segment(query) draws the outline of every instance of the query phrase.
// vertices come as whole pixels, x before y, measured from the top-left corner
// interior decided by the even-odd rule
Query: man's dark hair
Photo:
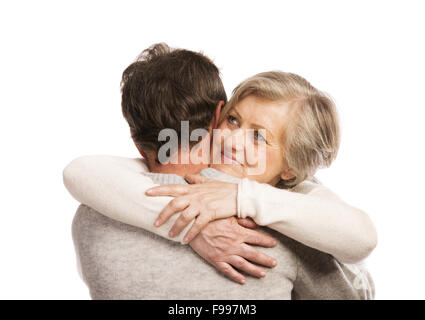
[[[121,83],[122,99],[122,112],[130,127],[131,135],[135,143],[139,148],[157,152],[166,141],[158,141],[158,133],[165,128],[174,129],[181,137],[181,121],[189,120],[189,134],[196,128],[209,128],[217,104],[221,101],[227,102],[226,94],[220,76],[219,70],[210,59],[203,54],[181,49],[172,49],[164,43],[154,45],[143,51],[133,64],[127,67],[123,74]]]

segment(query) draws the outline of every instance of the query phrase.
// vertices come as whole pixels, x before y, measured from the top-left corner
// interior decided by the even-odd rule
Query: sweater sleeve
[[[238,188],[238,217],[242,218],[251,217],[257,224],[271,228],[312,248],[331,254],[342,262],[353,263],[363,260],[374,248],[376,235],[374,227],[367,214],[345,203],[326,186],[306,180],[291,190],[279,189],[266,184],[262,184],[245,178],[240,181]]]
[[[157,228],[153,225],[159,213],[173,198],[169,197],[150,197],[144,194],[147,189],[159,185],[154,183],[150,177],[141,174],[149,170],[142,159],[134,159],[119,157],[98,155],[100,156],[88,156],[80,157],[72,161],[63,171],[63,178],[66,188],[77,201],[90,207],[112,219],[147,230],[167,239],[183,244],[183,238],[193,222],[188,225],[177,237],[169,238],[168,232],[179,215],[174,215],[163,225]]]
[[[245,178],[240,181],[238,188],[238,218],[244,218],[251,217],[258,225],[269,225],[273,223],[286,221],[285,211],[296,210],[302,213],[320,210],[324,211],[335,208],[341,201],[338,196],[325,187],[321,185],[305,181],[296,189],[291,190],[281,189],[265,184],[259,183],[249,179]]]

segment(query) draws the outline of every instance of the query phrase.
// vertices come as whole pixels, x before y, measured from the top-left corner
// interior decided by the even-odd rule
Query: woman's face
[[[289,104],[282,102],[274,102],[270,100],[254,96],[247,96],[238,103],[229,112],[219,126],[221,138],[214,138],[212,148],[213,163],[211,167],[230,175],[242,178],[246,177],[259,182],[274,185],[281,179],[289,179],[294,176],[289,172],[284,156],[283,144],[286,125],[290,119]]]

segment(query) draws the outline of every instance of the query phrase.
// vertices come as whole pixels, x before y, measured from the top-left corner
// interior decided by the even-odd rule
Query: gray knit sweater
[[[371,277],[362,265],[352,265],[342,264],[329,255],[303,245],[273,230],[263,227],[256,229],[261,232],[272,236],[279,242],[275,248],[258,248],[263,252],[275,258],[278,262],[276,268],[268,269],[266,277],[260,279],[248,276],[246,285],[240,285],[227,278],[199,256],[188,246],[162,238],[148,231],[113,220],[82,204],[78,209],[73,221],[72,232],[79,268],[84,281],[88,285],[92,299],[246,299],[372,299],[374,295],[374,286]],[[157,184],[186,184],[185,180],[178,175],[147,173]],[[238,179],[209,168],[202,171],[202,175],[219,180],[237,182]]]

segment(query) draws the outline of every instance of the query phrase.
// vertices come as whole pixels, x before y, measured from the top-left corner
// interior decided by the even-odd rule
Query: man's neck
[[[208,167],[208,165],[204,164],[154,164],[156,165],[149,166],[150,172],[154,173],[171,174],[176,174],[184,177],[187,174],[195,174],[199,173],[202,169],[204,169]]]
[[[183,177],[187,174],[197,174],[203,169],[208,168],[209,152],[204,154],[202,148],[209,148],[209,145],[202,141],[203,143],[200,148],[185,150],[179,149],[169,160],[168,158],[168,163],[163,164],[157,161],[158,157],[157,153],[151,152],[146,152],[146,161],[150,172],[154,173],[171,174],[175,174],[179,175]],[[196,152],[196,157],[191,156],[191,152]],[[196,160],[196,163],[191,162]]]

